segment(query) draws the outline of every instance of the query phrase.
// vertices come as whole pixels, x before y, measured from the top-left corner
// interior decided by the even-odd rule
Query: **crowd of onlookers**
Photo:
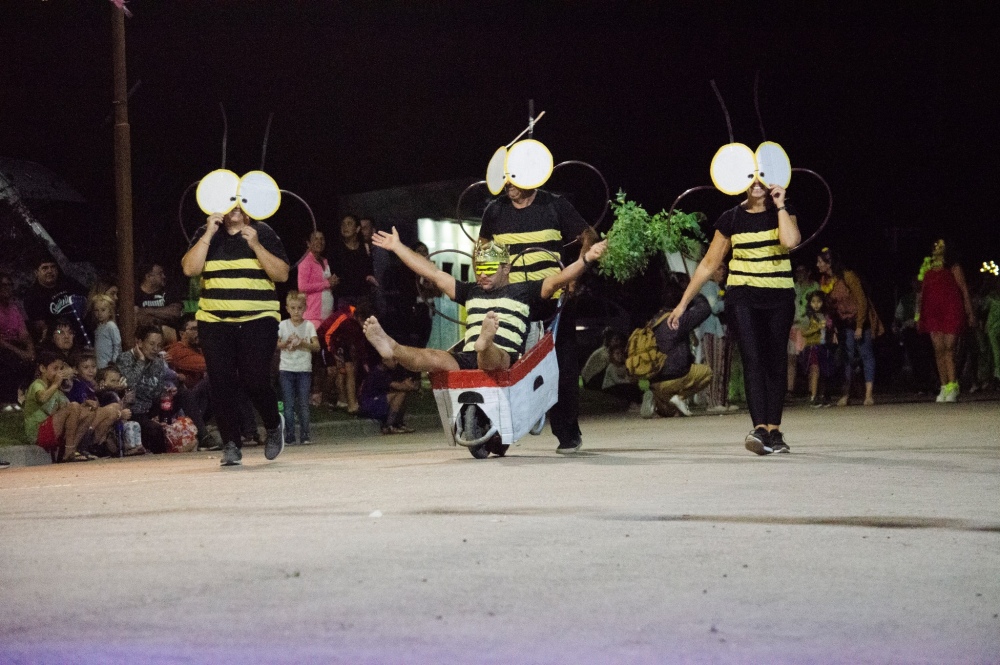
[[[207,424],[212,416],[208,374],[198,337],[195,299],[173,298],[164,264],[152,263],[139,268],[133,304],[137,324],[133,339],[124,340],[115,320],[122,307],[113,280],[96,280],[87,291],[62,275],[57,263],[46,255],[35,262],[31,284],[17,298],[11,274],[0,273],[0,404],[5,411],[24,410],[25,437],[47,450],[55,461],[86,460],[101,455],[130,455],[218,448],[222,443]],[[824,248],[812,264],[799,263],[794,268],[796,312],[788,340],[788,398],[802,395],[815,407],[875,402],[876,348],[889,336],[908,384],[923,392],[937,392],[937,402],[956,402],[960,393],[1000,387],[1000,279],[988,272],[965,273],[944,241],[938,241],[896,306],[893,320],[886,326],[873,305],[865,280]],[[404,422],[407,396],[420,389],[420,376],[386,364],[369,348],[361,323],[376,310],[396,340],[411,346],[425,347],[431,334],[431,301],[440,294],[399,263],[390,262],[379,283],[373,271],[372,220],[345,216],[329,249],[323,231],[312,232],[289,285],[273,369],[284,403],[286,443],[310,443],[310,407],[325,405],[379,421],[383,434],[412,432]],[[684,292],[686,275],[670,273],[663,288],[661,316],[650,323],[664,361],[644,390],[626,366],[630,331],[607,329],[602,343],[582,369],[582,385],[634,404],[644,417],[690,415],[694,405],[716,414],[732,410],[742,398],[740,359],[726,327],[724,268],[720,268],[688,309],[678,329],[659,324]],[[255,413],[245,399],[240,424],[245,444],[260,443]],[[427,247],[419,243],[412,249],[426,256]]]
[[[863,406],[875,404],[876,356],[894,364],[898,375],[917,392],[935,394],[936,402],[955,403],[961,391],[970,394],[985,389],[1000,390],[1000,279],[986,267],[968,277],[944,240],[939,239],[897,302],[891,325],[884,325],[873,303],[865,280],[825,247],[815,258],[815,264],[797,263],[794,269],[795,317],[788,339],[787,399],[791,401],[803,396],[813,407],[846,406],[856,398]],[[725,268],[720,268],[690,307],[677,331],[661,325],[662,315],[651,321],[659,351],[667,356],[662,369],[649,378],[649,390],[639,390],[639,378],[626,370],[629,339],[622,331],[606,329],[602,346],[591,355],[581,374],[584,387],[613,394],[636,405],[643,417],[689,415],[694,402],[712,414],[735,409],[730,401],[741,401],[743,387],[739,353],[727,332],[725,317]],[[671,311],[687,285],[687,275],[672,272],[667,278],[663,291],[661,313]]]
[[[80,461],[102,456],[218,449],[222,445],[210,423],[212,411],[206,363],[198,339],[197,282],[186,289],[186,302],[168,287],[168,271],[162,262],[139,266],[134,304],[120,303],[113,279],[98,279],[87,289],[62,274],[56,261],[44,254],[33,265],[31,284],[17,298],[12,275],[0,272],[0,406],[6,412],[23,411],[26,438],[48,451],[54,461]],[[324,232],[313,232],[289,282],[275,356],[274,377],[282,392],[286,443],[310,444],[310,406],[326,405],[379,421],[383,434],[412,433],[404,421],[407,396],[420,389],[420,376],[384,364],[370,348],[361,330],[361,322],[373,312],[376,288],[382,291],[379,301],[399,329],[415,343],[426,345],[432,324],[428,301],[437,295],[401,265],[391,264],[381,285],[374,277],[371,238],[374,228],[371,220],[346,215],[328,253]],[[260,442],[256,417],[248,399],[244,401],[240,420],[244,445]],[[124,340],[115,316],[127,305],[135,309],[134,339]],[[427,254],[423,245],[414,248]]]

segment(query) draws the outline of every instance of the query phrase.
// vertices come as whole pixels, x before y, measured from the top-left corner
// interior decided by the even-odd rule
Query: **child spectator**
[[[131,412],[117,404],[100,405],[96,390],[97,386],[95,381],[97,372],[96,358],[93,352],[83,351],[74,355],[74,366],[76,375],[72,380],[72,384],[67,394],[68,399],[94,411],[94,417],[88,432],[77,449],[89,455],[95,448],[102,447],[114,425],[119,419],[131,417]]]
[[[616,337],[612,338],[608,359],[608,364],[603,374],[603,380],[601,386],[602,391],[636,405],[642,404],[643,392],[639,387],[636,378],[629,373],[625,366],[627,352],[625,339],[620,333],[615,333]]]
[[[24,407],[24,424],[26,437],[51,454],[53,462],[68,461],[85,461],[93,458],[77,451],[77,447],[93,422],[95,410],[78,403],[70,402],[60,389],[62,382],[73,378],[73,370],[56,354],[43,350],[38,353],[36,361],[37,371],[36,378],[27,389]]]
[[[312,352],[320,350],[316,331],[312,322],[303,318],[306,308],[306,295],[298,291],[290,291],[286,298],[286,307],[290,318],[282,321],[279,326],[277,347],[280,351],[279,377],[283,395],[284,405],[285,429],[284,435],[286,444],[296,444],[295,425],[297,411],[299,419],[300,440],[303,445],[310,444],[310,391],[312,371]]]
[[[616,339],[619,344],[624,344],[624,336],[608,326],[602,333],[602,345],[591,354],[581,370],[581,376],[585,389],[598,390],[602,389],[605,373],[610,361],[610,351]]]
[[[98,294],[90,298],[88,308],[96,324],[94,335],[95,348],[97,369],[102,369],[115,360],[121,352],[121,338],[120,331],[115,321],[115,302],[110,295]]]
[[[108,439],[106,443],[108,452],[112,454],[120,453],[126,456],[140,455],[146,452],[141,443],[141,429],[138,423],[131,421],[131,411],[124,406],[129,403],[131,398],[126,393],[127,388],[125,380],[114,364],[110,364],[106,367],[97,371],[95,378],[97,399],[100,406],[117,405],[122,409],[122,417],[115,425],[116,440]]]
[[[808,304],[804,320],[799,326],[804,342],[803,350],[799,355],[799,363],[807,372],[810,397],[810,405],[814,407],[830,406],[828,395],[829,391],[829,379],[832,373],[832,356],[831,347],[834,322],[826,312],[826,303],[824,294],[817,290],[809,294]],[[818,395],[819,378],[823,378],[823,396]]]
[[[336,310],[322,325],[318,332],[324,348],[324,361],[327,366],[328,375],[334,376],[337,393],[337,408],[345,408],[349,414],[356,414],[358,410],[358,375],[365,362],[365,350],[367,343],[362,328],[362,322],[372,313],[367,300],[362,300],[357,307],[345,306]]]
[[[383,435],[394,434],[411,433],[415,430],[404,425],[405,405],[408,394],[419,389],[419,378],[401,366],[390,368],[380,359],[379,363],[371,368],[361,387],[359,414],[379,421]]]

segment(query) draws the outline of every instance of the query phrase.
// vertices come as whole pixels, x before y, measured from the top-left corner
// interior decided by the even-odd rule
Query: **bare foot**
[[[484,317],[479,335],[475,343],[474,348],[476,352],[483,352],[492,344],[499,327],[499,316],[494,312],[489,310]]]
[[[395,346],[398,346],[397,342],[387,335],[375,317],[371,316],[363,323],[363,329],[365,336],[383,359],[392,359]]]

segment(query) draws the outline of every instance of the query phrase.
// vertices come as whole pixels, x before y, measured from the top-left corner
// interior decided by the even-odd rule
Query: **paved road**
[[[746,415],[646,421],[626,416],[584,420],[586,452],[572,459],[556,455],[551,434],[527,439],[506,458],[481,461],[443,444],[439,433],[335,441],[288,450],[274,463],[265,462],[260,448],[248,452],[243,468],[219,469],[217,452],[8,469],[0,477],[0,663],[629,663],[1000,662],[1000,409],[992,402],[954,405],[901,405],[822,410],[794,409],[785,418],[793,455],[757,458],[742,449]]]

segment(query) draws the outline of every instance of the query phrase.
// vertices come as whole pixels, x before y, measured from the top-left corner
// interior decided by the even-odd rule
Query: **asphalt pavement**
[[[414,434],[376,438],[317,428],[316,445],[288,448],[275,462],[264,461],[262,448],[247,449],[242,467],[220,469],[217,452],[12,468],[0,474],[0,663],[1000,663],[1000,411],[995,402],[788,410],[784,425],[792,454],[757,457],[742,448],[749,422],[745,414],[648,420],[627,413],[583,419],[584,450],[576,456],[557,455],[551,433],[526,438],[503,459],[474,460],[465,449],[449,447],[437,426]]]

